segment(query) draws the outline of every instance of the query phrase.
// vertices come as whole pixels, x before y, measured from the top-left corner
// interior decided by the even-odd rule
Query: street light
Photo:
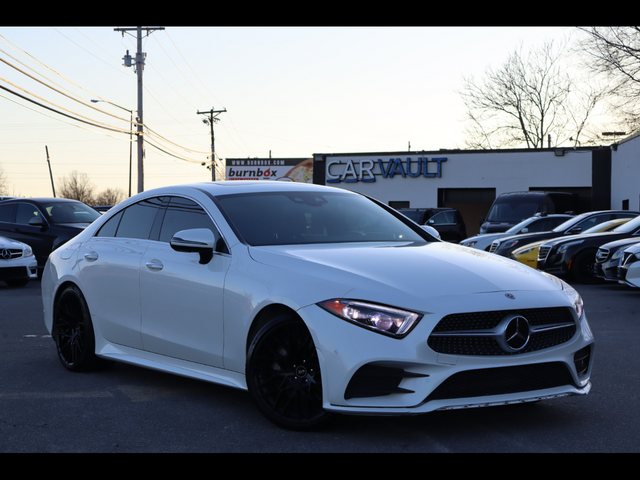
[[[128,194],[130,198],[131,196],[132,172],[132,135],[133,115],[133,111],[111,102],[104,100],[91,99],[91,102],[95,103],[102,102],[110,104],[117,107],[130,113],[130,124],[129,128],[130,132],[130,148],[129,183],[129,190]]]

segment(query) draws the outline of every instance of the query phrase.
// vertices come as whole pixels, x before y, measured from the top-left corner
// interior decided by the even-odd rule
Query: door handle
[[[147,261],[146,265],[149,270],[159,271],[163,269],[163,263],[159,260],[154,260]]]
[[[84,256],[87,261],[95,261],[98,259],[98,255],[97,252],[87,252],[89,253],[85,253]]]

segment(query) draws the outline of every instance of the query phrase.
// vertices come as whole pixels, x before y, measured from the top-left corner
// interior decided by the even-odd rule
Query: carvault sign
[[[441,178],[443,164],[448,158],[429,158],[420,156],[402,158],[398,157],[385,159],[337,159],[328,161],[326,165],[326,183],[337,183],[376,182],[378,178],[391,179],[397,176],[404,178],[408,177]]]

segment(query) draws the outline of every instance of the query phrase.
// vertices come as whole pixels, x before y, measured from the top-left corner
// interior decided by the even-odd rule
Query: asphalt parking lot
[[[576,286],[584,298],[588,318],[596,339],[595,363],[590,394],[585,397],[571,397],[533,404],[431,413],[416,417],[339,417],[322,431],[303,433],[287,431],[270,424],[256,409],[245,392],[130,366],[118,365],[106,371],[87,374],[70,374],[58,363],[54,345],[43,324],[39,281],[34,281],[22,288],[0,287],[0,452],[374,452],[378,453],[425,452],[640,452],[640,417],[636,402],[640,395],[640,291],[614,284]]]

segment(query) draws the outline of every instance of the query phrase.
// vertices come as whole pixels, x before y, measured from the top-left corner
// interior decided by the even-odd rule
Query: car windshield
[[[499,203],[492,206],[486,220],[492,222],[519,222],[532,216],[535,214],[539,205],[535,203],[518,203],[514,204],[510,203]]]
[[[528,218],[508,229],[505,233],[508,234],[515,234],[519,232],[522,228],[531,223],[532,223],[532,220]]]
[[[240,236],[248,244],[253,246],[298,244],[357,242],[397,242],[426,243],[426,232],[424,237],[391,213],[365,197],[359,195],[336,193],[297,192],[236,194],[217,197],[223,213]]]
[[[48,220],[54,224],[78,224],[91,223],[101,215],[95,210],[81,202],[52,202],[50,203],[41,205],[46,213]]]
[[[592,214],[588,212],[587,213],[579,215],[575,217],[571,218],[557,226],[551,231],[561,233],[573,226],[579,223]]]
[[[628,233],[635,232],[640,226],[640,215],[619,226],[612,231],[620,233]]]

